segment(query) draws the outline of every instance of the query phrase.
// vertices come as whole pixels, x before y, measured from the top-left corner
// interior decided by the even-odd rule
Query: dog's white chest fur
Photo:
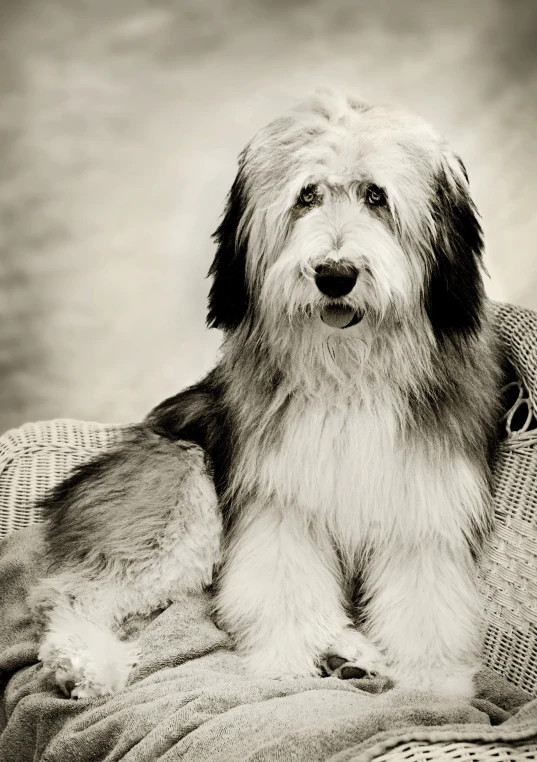
[[[428,536],[453,536],[454,524],[466,523],[470,515],[481,510],[481,491],[475,468],[461,455],[447,454],[418,441],[403,442],[398,430],[394,411],[387,405],[368,406],[351,400],[345,405],[327,405],[322,402],[297,400],[291,404],[280,424],[279,435],[269,447],[264,443],[262,435],[255,435],[247,448],[242,473],[262,501],[276,500],[283,511],[295,510],[310,522],[324,524],[351,553],[358,551],[365,543],[383,541],[394,535],[400,540]]]

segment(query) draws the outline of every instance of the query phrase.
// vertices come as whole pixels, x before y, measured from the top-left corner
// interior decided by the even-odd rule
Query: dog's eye
[[[366,202],[371,206],[383,206],[386,202],[386,194],[382,189],[375,185],[372,185],[367,188],[366,193]]]
[[[307,207],[311,206],[318,201],[319,196],[317,186],[313,185],[307,185],[301,190],[297,200],[298,204],[303,207]]]

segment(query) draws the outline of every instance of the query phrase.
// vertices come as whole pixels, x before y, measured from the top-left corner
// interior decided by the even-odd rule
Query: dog
[[[384,675],[401,688],[469,699],[480,649],[480,602],[476,582],[476,563],[491,526],[490,475],[495,452],[501,365],[484,295],[481,228],[463,163],[444,140],[423,120],[390,107],[372,106],[334,91],[318,92],[261,130],[245,148],[215,237],[217,248],[210,274],[208,325],[224,332],[220,362],[206,378],[156,407],[142,424],[130,428],[119,446],[78,469],[43,501],[51,571],[32,594],[32,606],[44,629],[39,657],[60,688],[73,697],[102,695],[122,688],[136,659],[136,646],[122,636],[122,623],[133,614],[147,614],[215,582],[215,615],[253,675],[271,678],[311,676]]]

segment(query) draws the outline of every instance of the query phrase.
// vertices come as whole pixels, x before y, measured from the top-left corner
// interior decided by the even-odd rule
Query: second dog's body
[[[66,651],[64,632],[85,617],[112,629],[125,613],[115,595],[145,611],[207,584],[213,563],[218,564],[216,615],[253,673],[270,677],[315,675],[322,660],[330,673],[342,659],[367,673],[385,673],[403,687],[469,697],[478,656],[480,610],[474,563],[490,524],[489,481],[500,373],[480,278],[481,234],[462,165],[445,143],[420,120],[332,95],[320,97],[262,131],[244,153],[217,238],[208,322],[226,331],[221,363],[204,381],[160,405],[120,448],[59,487],[46,504],[50,555],[60,574],[44,581],[33,599],[47,626],[40,656],[61,685],[75,684],[75,696],[104,692],[88,637]],[[104,618],[92,607],[96,586],[110,601]],[[361,608],[352,607],[354,578],[360,577]],[[203,451],[209,455],[212,480],[204,470]],[[220,515],[225,528],[220,558]],[[135,658],[126,645],[125,667]],[[81,583],[70,588],[69,573]]]

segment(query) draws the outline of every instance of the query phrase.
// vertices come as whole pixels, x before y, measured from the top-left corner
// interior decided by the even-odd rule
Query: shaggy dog
[[[157,407],[143,424],[130,428],[121,445],[79,469],[47,497],[44,506],[51,572],[34,593],[32,603],[45,628],[39,657],[63,690],[73,696],[100,695],[123,687],[136,654],[134,645],[122,639],[122,622],[132,614],[146,614],[208,584],[216,567],[215,613],[253,674],[271,678],[317,675],[321,664],[334,676],[384,674],[403,688],[469,697],[479,652],[480,604],[476,584],[476,559],[490,525],[489,481],[500,380],[499,362],[488,322],[481,273],[482,236],[463,164],[442,138],[421,120],[386,107],[373,107],[332,92],[320,93],[263,129],[243,151],[222,222],[215,235],[218,247],[211,271],[208,324],[225,332],[221,360],[207,378]]]

